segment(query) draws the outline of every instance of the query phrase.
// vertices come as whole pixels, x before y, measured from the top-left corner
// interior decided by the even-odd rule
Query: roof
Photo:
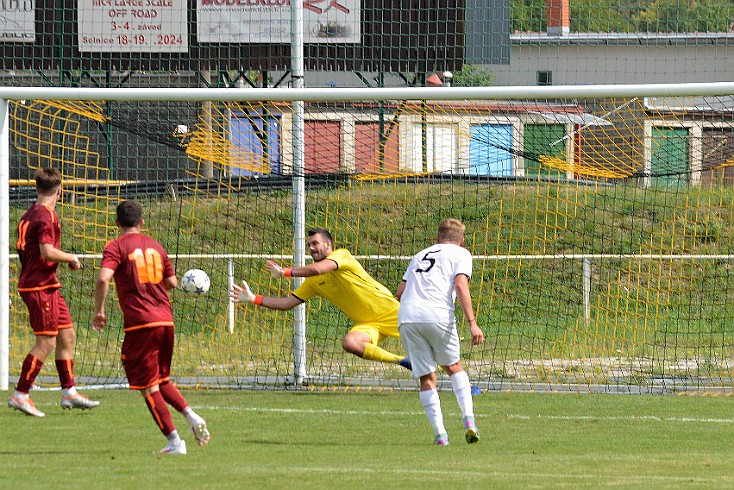
[[[585,45],[620,45],[624,46],[639,45],[694,45],[698,46],[705,45],[734,45],[734,32],[702,33],[682,33],[678,34],[672,33],[571,33],[564,35],[550,35],[546,33],[529,32],[525,33],[518,33],[510,35],[511,44],[518,45],[568,45],[572,44]]]

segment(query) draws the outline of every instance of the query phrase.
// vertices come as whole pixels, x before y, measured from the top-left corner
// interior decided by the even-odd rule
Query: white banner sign
[[[35,41],[35,0],[0,0],[0,41],[10,41],[31,42]]]
[[[290,0],[197,0],[197,40],[202,43],[256,43],[289,44],[291,40],[291,23]],[[361,32],[360,19],[360,0],[303,0],[304,43],[360,43]]]
[[[186,0],[78,0],[78,36],[79,52],[188,52],[187,17]]]

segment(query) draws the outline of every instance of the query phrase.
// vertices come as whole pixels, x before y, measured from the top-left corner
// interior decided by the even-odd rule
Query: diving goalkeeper
[[[348,332],[342,342],[342,349],[363,359],[397,364],[410,370],[412,365],[407,357],[396,355],[378,346],[387,337],[399,338],[397,319],[399,302],[387,288],[370,276],[347,249],[333,249],[333,237],[327,229],[317,228],[308,231],[307,244],[314,263],[294,268],[284,268],[272,261],[267,261],[266,268],[274,278],[289,277],[305,277],[304,282],[288,297],[272,297],[257,295],[251,291],[246,281],[242,281],[242,286],[234,285],[229,296],[236,302],[246,302],[276,310],[288,310],[316,296],[322,297],[330,301],[351,319],[355,324]]]

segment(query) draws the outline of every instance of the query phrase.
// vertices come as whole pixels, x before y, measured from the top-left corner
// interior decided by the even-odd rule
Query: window
[[[550,71],[538,71],[537,74],[537,85],[542,86],[548,86],[552,85],[552,72]]]

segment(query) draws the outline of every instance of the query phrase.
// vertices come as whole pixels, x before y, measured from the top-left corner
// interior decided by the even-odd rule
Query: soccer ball
[[[210,288],[210,278],[205,271],[198,269],[191,269],[184,273],[182,278],[180,287],[185,292],[192,295],[201,295],[206,293]]]

